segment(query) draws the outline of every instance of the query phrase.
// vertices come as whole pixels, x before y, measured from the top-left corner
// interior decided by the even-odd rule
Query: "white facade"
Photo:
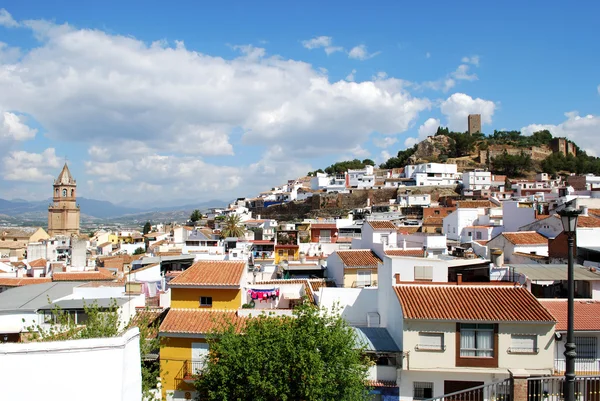
[[[530,254],[540,256],[548,256],[548,244],[514,244],[508,240],[503,234],[497,236],[488,242],[487,245],[488,250],[496,248],[500,249],[503,251],[505,263],[511,263],[515,264],[522,263],[528,263],[528,259],[514,255],[515,253]]]
[[[536,220],[535,213],[535,209],[532,203],[515,201],[502,201],[504,232],[514,232],[519,230],[519,228]]]
[[[348,179],[348,183],[350,187],[363,188],[372,188],[375,181],[374,170],[373,166],[368,165],[361,169],[350,169],[347,171]]]
[[[342,317],[352,326],[375,326],[375,319],[378,323],[378,315],[377,301],[378,291],[376,287],[366,288],[345,288],[321,287],[319,295],[319,306],[323,307],[330,311],[339,306]]]
[[[452,186],[457,184],[457,180],[459,176],[457,172],[457,164],[428,163],[416,165],[409,165],[405,166],[404,174],[406,178],[414,179],[417,186]]]
[[[404,207],[408,207],[417,206],[427,207],[431,205],[431,194],[420,194],[418,195],[399,195],[397,198],[397,202],[400,206]]]
[[[463,186],[465,189],[476,190],[482,190],[489,189],[492,183],[491,180],[491,172],[479,170],[474,170],[476,171],[463,172],[462,177],[463,182]]]
[[[443,218],[443,227],[442,231],[448,239],[459,241],[464,228],[468,226],[472,226],[481,214],[480,210],[477,208],[459,208]]]
[[[2,390],[3,398],[10,400],[28,400],[41,399],[50,401],[79,400],[83,399],[91,401],[142,401],[140,349],[139,344],[139,330],[135,327],[119,337],[49,342],[0,344],[0,376],[4,384]],[[100,377],[103,384],[97,383]]]

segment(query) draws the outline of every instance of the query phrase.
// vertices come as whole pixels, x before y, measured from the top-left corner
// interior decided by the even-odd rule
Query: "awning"
[[[364,346],[367,352],[400,352],[399,348],[385,327],[352,327],[355,332],[357,342],[360,346]]]
[[[514,268],[515,273],[523,274],[529,279],[533,281],[567,281],[567,264],[509,264],[509,268]],[[574,279],[584,281],[600,281],[600,274],[592,271],[587,267],[577,264],[576,263],[574,270]]]

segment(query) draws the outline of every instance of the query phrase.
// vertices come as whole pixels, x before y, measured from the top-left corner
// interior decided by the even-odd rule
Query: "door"
[[[484,385],[484,382],[464,381],[455,381],[445,380],[444,383],[444,394],[448,394],[467,390],[471,388]],[[453,397],[446,398],[447,401],[451,400],[454,401],[468,400],[469,401],[483,401],[483,393],[482,388],[473,392],[466,392],[462,394],[457,395]]]
[[[200,370],[204,367],[206,358],[207,358],[209,349],[209,344],[205,343],[192,343],[191,358],[191,374],[195,375]]]

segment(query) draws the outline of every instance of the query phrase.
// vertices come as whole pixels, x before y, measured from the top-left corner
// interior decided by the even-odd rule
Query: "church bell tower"
[[[79,235],[80,229],[80,212],[79,207],[76,203],[76,182],[73,178],[66,163],[53,185],[54,189],[53,202],[49,207],[48,212],[48,232],[50,236],[65,235],[63,236]]]

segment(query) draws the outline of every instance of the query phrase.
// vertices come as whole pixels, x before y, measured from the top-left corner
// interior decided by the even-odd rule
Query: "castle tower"
[[[76,181],[73,179],[66,163],[53,185],[54,189],[53,202],[49,207],[48,212],[48,233],[52,236],[63,235],[67,236],[74,235],[79,235],[80,225],[80,212],[79,207],[76,203]]]
[[[481,133],[481,115],[479,114],[469,114],[468,117],[468,133],[470,134]]]

